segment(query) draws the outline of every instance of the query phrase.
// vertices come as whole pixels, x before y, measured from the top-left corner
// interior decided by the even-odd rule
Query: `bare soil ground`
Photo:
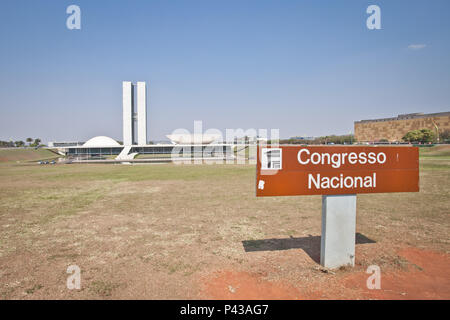
[[[450,299],[449,253],[450,191],[450,160],[437,154],[433,158],[421,160],[420,192],[358,195],[356,267],[329,271],[319,266],[321,198],[316,196],[255,198],[255,167],[248,165],[62,165],[44,166],[6,162],[0,165],[0,299],[199,299],[260,299]],[[365,284],[369,275],[365,271],[370,264],[381,267],[381,290],[369,290]],[[78,265],[81,270],[81,290],[68,290],[66,285],[68,265]]]

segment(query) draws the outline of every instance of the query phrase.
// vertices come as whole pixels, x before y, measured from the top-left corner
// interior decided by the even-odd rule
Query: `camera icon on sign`
[[[262,149],[261,162],[261,169],[264,170],[281,170],[282,168],[282,149],[280,148],[264,148]]]

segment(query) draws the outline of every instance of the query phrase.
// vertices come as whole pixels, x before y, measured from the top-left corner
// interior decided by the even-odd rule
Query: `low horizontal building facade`
[[[65,142],[48,142],[48,147],[53,148],[60,148],[76,146],[81,146],[86,142],[76,142],[78,141],[69,142],[63,141]]]
[[[163,157],[174,155],[181,157],[184,156],[212,157],[219,156],[228,156],[233,155],[236,146],[229,144],[194,145],[176,145],[171,144],[167,145],[143,145],[145,146],[133,145],[128,152],[131,154],[138,154],[142,156],[149,155]],[[110,158],[113,159],[121,153],[125,146],[110,147],[106,146],[92,146],[94,147],[79,146],[75,147],[68,147],[63,149],[62,151],[68,158],[79,158],[90,159],[101,158],[111,156]]]
[[[424,129],[429,129],[436,133],[450,130],[450,112],[437,113],[425,114],[421,113],[403,114],[396,117],[378,119],[355,121],[354,126],[355,139],[360,142],[374,142],[386,140],[390,142],[401,142],[404,135],[410,131]]]

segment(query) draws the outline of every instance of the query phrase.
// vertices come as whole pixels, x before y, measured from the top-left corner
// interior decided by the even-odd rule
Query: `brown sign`
[[[284,146],[275,147],[267,146],[258,146],[257,163],[256,196],[312,195],[320,195],[370,193],[403,192],[419,192],[419,165],[418,148],[406,146],[397,147],[365,146]]]

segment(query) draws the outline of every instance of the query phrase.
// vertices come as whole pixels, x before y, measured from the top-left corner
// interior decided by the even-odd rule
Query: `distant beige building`
[[[450,130],[450,112],[442,112],[440,113],[425,114],[421,113],[403,114],[396,117],[370,120],[355,121],[354,125],[355,139],[360,142],[366,142],[379,141],[383,139],[393,142],[402,141],[402,137],[409,131],[426,128],[432,130],[441,132],[445,130]]]

